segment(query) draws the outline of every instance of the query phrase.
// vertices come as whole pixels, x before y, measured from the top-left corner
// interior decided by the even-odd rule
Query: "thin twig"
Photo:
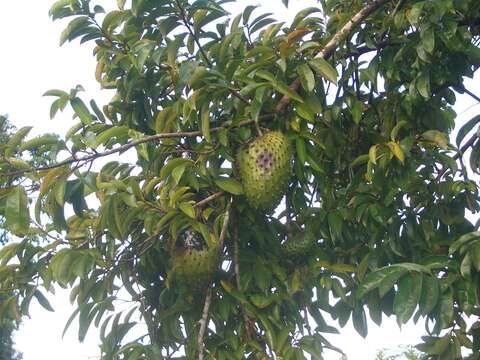
[[[241,292],[241,280],[240,265],[239,252],[240,254],[239,245],[239,240],[238,225],[236,222],[233,229],[234,251],[234,267],[237,290]],[[251,341],[252,337],[250,325],[250,321],[246,312],[241,303],[240,304],[244,319],[245,324],[245,328],[247,339],[247,341]]]
[[[356,14],[337,32],[334,35],[323,48],[314,58],[319,58],[328,59],[333,53],[340,43],[352,30],[355,26],[389,0],[378,0],[365,7]],[[276,107],[276,113],[281,113],[291,101],[291,98],[286,95],[284,95]],[[301,84],[300,79],[296,79],[289,87],[291,91],[297,91]]]
[[[464,87],[462,90],[467,94],[478,102],[480,103],[480,97],[473,93],[469,90]]]
[[[205,301],[201,320],[200,321],[200,328],[197,341],[198,349],[198,360],[203,360],[204,358],[204,337],[206,332],[208,320],[209,313],[209,309],[211,304],[212,296],[212,292],[210,288],[207,291],[207,293]]]
[[[222,248],[225,241],[227,233],[230,216],[231,206],[232,206],[233,198],[232,198],[228,204],[227,207],[224,217],[224,218],[220,235],[219,243]]]
[[[215,193],[200,201],[193,205],[194,209],[195,208],[201,207],[210,202],[224,195],[224,192],[222,191]]]
[[[186,16],[185,10],[180,4],[179,0],[176,0],[177,7],[179,8],[181,17],[184,25],[192,37],[204,59],[208,66],[212,69],[213,65],[209,59],[199,40]],[[248,99],[244,98],[239,92],[233,89],[229,88],[230,92],[236,97],[246,104],[248,105],[249,103]]]
[[[207,292],[202,315],[200,322],[200,327],[197,340],[198,350],[198,360],[204,360],[204,339],[208,323],[209,309],[211,304],[212,298],[212,290],[210,286]],[[220,242],[220,246],[222,249],[226,236],[230,217],[230,213],[233,200],[232,198],[227,206],[224,217],[219,241]]]
[[[465,152],[471,147],[474,145],[478,138],[478,134],[474,134],[459,150],[452,158],[453,160],[457,160],[462,157]],[[442,171],[440,171],[436,178],[437,183],[440,179],[441,179],[447,170],[445,166]]]
[[[170,138],[181,138],[202,136],[202,131],[191,131],[189,132],[183,132],[161,133],[149,136],[147,136],[107,151],[88,155],[80,158],[72,158],[47,166],[35,168],[31,170],[23,170],[7,173],[1,173],[0,177],[7,177],[29,173],[35,171],[44,171],[60,167],[65,165],[69,165],[77,162],[82,163],[94,160],[117,153],[126,151],[138,145],[163,139]],[[256,120],[244,120],[233,126],[234,127],[241,127],[253,124]],[[210,132],[217,132],[229,128],[229,126],[221,126],[210,129]]]

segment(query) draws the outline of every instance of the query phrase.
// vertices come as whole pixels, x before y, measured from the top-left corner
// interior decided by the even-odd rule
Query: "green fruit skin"
[[[237,156],[238,169],[244,188],[245,195],[250,205],[255,208],[263,211],[270,212],[276,208],[287,190],[292,170],[292,149],[289,141],[285,135],[280,132],[275,131],[266,133],[255,140],[240,150]]]
[[[285,257],[290,260],[295,262],[299,262],[305,260],[310,254],[316,242],[314,234],[310,231],[305,231],[307,232],[297,234],[297,235],[290,239],[282,245],[282,252]]]
[[[217,268],[220,253],[218,247],[213,247],[204,250],[190,249],[184,249],[175,253],[173,260],[173,270],[176,280],[186,292],[196,293],[200,292],[208,287]]]

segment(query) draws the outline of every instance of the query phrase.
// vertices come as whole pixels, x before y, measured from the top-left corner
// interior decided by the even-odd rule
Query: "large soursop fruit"
[[[218,246],[213,245],[207,246],[201,239],[200,235],[191,231],[187,231],[185,240],[182,245],[174,250],[172,263],[173,267],[172,270],[176,281],[182,289],[188,292],[195,293],[201,292],[207,288],[211,282],[219,262],[220,254]]]
[[[268,212],[274,210],[278,205],[287,189],[291,174],[292,160],[292,150],[289,142],[286,136],[279,132],[269,132],[259,137],[239,151],[237,158],[238,167],[247,200],[254,208]]]
[[[314,247],[316,242],[315,236],[312,231],[307,230],[305,231],[300,231],[296,233],[283,244],[282,245],[282,252],[285,257],[290,260],[297,263],[302,262],[309,256]]]

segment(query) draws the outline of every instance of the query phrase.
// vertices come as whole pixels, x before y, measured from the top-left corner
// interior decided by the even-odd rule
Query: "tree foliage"
[[[291,23],[283,23],[256,7],[247,5],[239,15],[226,12],[230,0],[117,0],[117,8],[108,12],[91,0],[59,0],[49,11],[53,19],[70,19],[59,41],[95,42],[96,78],[103,89],[115,92],[111,101],[103,107],[81,95],[80,85],[70,91],[50,90],[44,95],[52,97],[51,118],[68,107],[73,110],[75,123],[63,138],[50,134],[28,139],[29,128],[20,128],[8,142],[0,144],[0,214],[8,231],[21,239],[0,249],[0,289],[13,291],[0,307],[0,315],[19,322],[33,298],[48,310],[52,310],[45,295],[55,284],[71,288],[70,300],[77,306],[66,326],[78,318],[80,341],[92,325],[100,328],[102,359],[157,359],[161,358],[214,359],[288,359],[321,358],[325,348],[341,351],[326,339],[351,320],[359,335],[368,336],[367,317],[380,325],[384,316],[395,315],[398,323],[425,321],[427,335],[418,347],[430,359],[457,359],[465,349],[470,359],[480,359],[480,321],[467,325],[466,316],[479,316],[480,232],[465,214],[479,212],[478,188],[469,171],[479,172],[480,143],[475,132],[480,116],[461,127],[454,145],[448,139],[455,124],[455,91],[479,98],[464,86],[464,77],[472,77],[480,64],[479,38],[480,4],[477,0],[380,0],[372,1],[320,0],[319,7],[302,9]],[[267,130],[285,133],[293,147],[292,174],[282,204],[274,214],[255,210],[246,200],[236,164],[237,152]],[[221,260],[208,286],[198,293],[175,277],[175,261],[185,236],[221,249]],[[313,234],[316,244],[305,256],[292,260],[283,256],[282,247],[300,228]],[[29,240],[32,235],[46,236],[45,244]]]
[[[15,351],[12,336],[15,325],[14,321],[8,320],[0,319],[0,330],[0,359],[5,360],[21,360],[23,356]],[[6,144],[15,132],[16,131],[15,127],[11,125],[6,116],[0,116],[0,144]],[[8,240],[8,233],[3,227],[4,217],[0,217],[0,245],[5,245]],[[2,287],[0,291],[0,304],[4,301],[7,296],[11,296],[11,293],[5,294]]]

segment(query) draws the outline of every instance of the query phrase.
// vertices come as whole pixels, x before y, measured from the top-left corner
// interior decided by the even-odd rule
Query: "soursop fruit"
[[[316,242],[315,236],[312,231],[307,230],[305,231],[300,231],[296,233],[284,243],[282,245],[282,252],[285,257],[286,258],[294,262],[303,262],[310,254],[314,247]]]
[[[187,231],[181,235],[181,245],[174,250],[172,262],[172,272],[176,281],[182,289],[188,292],[195,293],[201,292],[207,288],[211,282],[218,265],[220,257],[220,252],[217,244],[211,244],[207,246],[200,234],[191,231]]]
[[[274,210],[278,205],[287,190],[292,170],[292,151],[291,146],[286,136],[280,132],[276,131],[272,131],[260,136],[240,150],[237,156],[237,164],[247,200],[254,208],[268,212]]]

